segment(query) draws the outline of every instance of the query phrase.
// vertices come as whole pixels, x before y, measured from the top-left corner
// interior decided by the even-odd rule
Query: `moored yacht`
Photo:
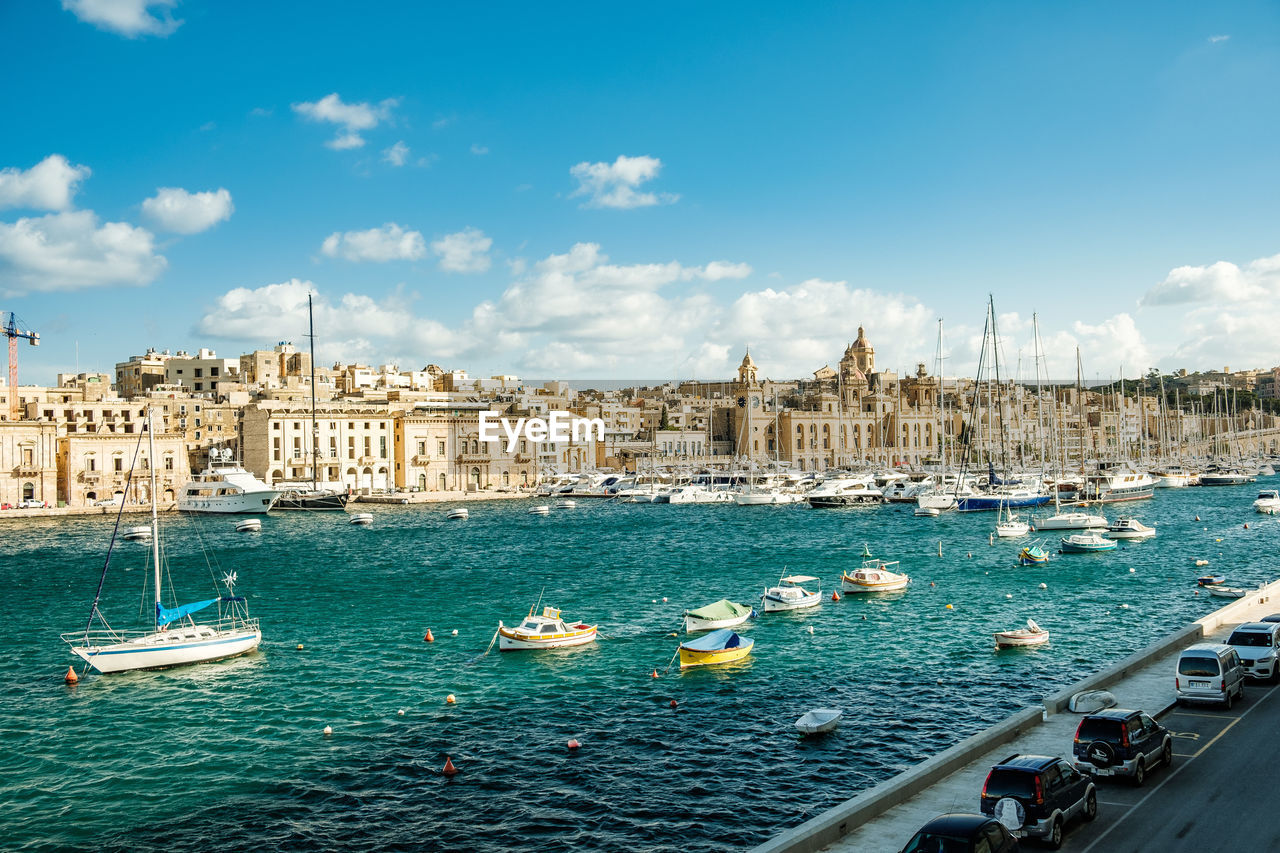
[[[229,448],[215,448],[210,451],[209,466],[182,488],[177,499],[177,509],[182,512],[203,513],[265,513],[270,510],[282,492],[270,487],[240,465]]]
[[[1084,498],[1090,501],[1107,503],[1152,498],[1154,493],[1155,480],[1149,473],[1139,470],[1129,463],[1102,465],[1099,471],[1088,475],[1086,479]]]
[[[873,486],[871,477],[841,477],[824,482],[806,494],[805,499],[813,508],[826,508],[865,505],[880,505],[884,500],[882,492]]]

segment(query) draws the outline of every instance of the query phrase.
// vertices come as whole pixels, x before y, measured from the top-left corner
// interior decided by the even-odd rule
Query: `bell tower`
[[[746,386],[755,385],[757,382],[757,367],[750,355],[748,349],[738,369],[738,384]]]

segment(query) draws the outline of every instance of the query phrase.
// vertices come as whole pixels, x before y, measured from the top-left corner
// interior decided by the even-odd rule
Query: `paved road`
[[[1210,853],[1217,851],[1280,851],[1280,726],[1280,688],[1249,682],[1244,699],[1229,712],[1210,707],[1178,707],[1161,716],[1161,721],[1176,736],[1172,767],[1153,770],[1143,788],[1135,788],[1120,780],[1099,781],[1099,814],[1095,823],[1073,826],[1062,849],[1082,853],[1147,853],[1151,851],[1192,851]]]

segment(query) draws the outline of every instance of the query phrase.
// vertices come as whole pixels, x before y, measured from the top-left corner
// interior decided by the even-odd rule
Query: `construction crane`
[[[31,346],[39,346],[40,334],[27,328],[24,332],[20,327],[26,325],[12,312],[3,312],[3,331],[8,339],[8,352],[9,420],[14,421],[19,420],[18,370],[17,353],[17,342],[19,338],[26,339]]]

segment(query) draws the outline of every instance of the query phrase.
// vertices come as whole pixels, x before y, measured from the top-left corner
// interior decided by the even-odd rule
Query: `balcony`
[[[371,466],[386,462],[386,460],[371,456],[362,456],[357,461],[360,466]]]
[[[487,463],[491,461],[491,456],[487,453],[462,453],[457,456],[458,463]]]
[[[412,456],[409,462],[413,465],[418,466],[425,466],[430,464],[432,460],[432,456],[422,454]]]
[[[96,471],[84,471],[80,473],[79,478],[82,482],[89,483],[94,483],[101,482],[103,478],[103,472],[94,470]]]

